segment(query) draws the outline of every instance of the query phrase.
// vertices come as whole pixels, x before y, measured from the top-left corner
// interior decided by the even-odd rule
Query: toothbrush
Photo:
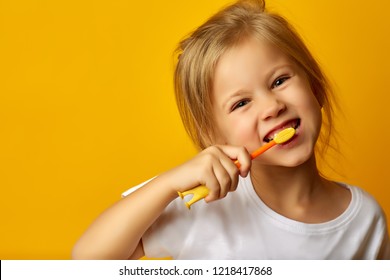
[[[260,155],[269,149],[278,144],[284,143],[292,138],[295,134],[295,128],[288,128],[281,131],[275,135],[274,139],[259,148],[250,154],[252,160]],[[182,192],[178,192],[178,194],[183,200],[186,195],[192,194],[193,196],[191,200],[185,203],[188,209],[190,209],[191,205],[196,202],[207,196],[210,190],[205,186],[199,186],[192,189]],[[234,163],[240,169],[240,164],[237,159]]]

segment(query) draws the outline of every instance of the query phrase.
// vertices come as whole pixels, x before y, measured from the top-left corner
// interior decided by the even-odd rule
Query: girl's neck
[[[315,223],[327,221],[340,215],[348,206],[351,196],[344,191],[335,183],[327,180],[321,177],[317,169],[315,157],[314,156],[306,162],[296,167],[259,166],[254,162],[251,172],[251,179],[256,192],[263,202],[276,212],[289,218],[310,223]],[[343,198],[337,208],[331,211],[327,209],[332,209],[332,204],[338,195]]]
[[[318,187],[323,180],[317,169],[315,158],[313,155],[309,160],[296,167],[269,166],[267,165],[256,165],[256,162],[253,163],[251,171],[251,178],[255,189],[258,194],[265,192],[274,194],[280,196],[288,195],[290,200],[293,193],[297,198],[310,195],[314,189]]]

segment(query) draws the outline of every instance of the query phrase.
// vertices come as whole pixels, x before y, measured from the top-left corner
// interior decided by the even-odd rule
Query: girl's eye
[[[285,77],[281,77],[276,79],[272,85],[272,88],[275,88],[280,86],[291,77],[285,76]]]
[[[242,100],[234,104],[234,106],[233,106],[231,111],[233,111],[239,108],[244,106],[249,103],[249,100]]]

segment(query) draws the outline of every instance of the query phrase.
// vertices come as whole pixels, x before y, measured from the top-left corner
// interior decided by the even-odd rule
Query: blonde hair
[[[214,71],[218,60],[227,50],[250,36],[256,36],[276,46],[299,66],[306,74],[312,90],[323,109],[323,129],[320,136],[326,147],[329,142],[332,126],[332,109],[331,104],[332,94],[331,87],[316,61],[292,26],[282,17],[276,14],[270,13],[265,10],[265,2],[260,0],[241,0],[223,9],[213,16],[180,43],[177,50],[179,54],[174,76],[176,100],[181,117],[187,132],[197,147],[203,149],[214,144],[215,134],[213,127],[213,119],[211,107],[211,94]]]

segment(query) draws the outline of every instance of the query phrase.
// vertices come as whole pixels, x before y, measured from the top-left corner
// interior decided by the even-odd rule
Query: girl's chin
[[[271,167],[273,166],[278,167],[286,167],[291,168],[298,167],[306,163],[311,162],[314,158],[314,153],[310,152],[306,153],[292,153],[288,155],[283,155],[277,156],[275,155],[271,158],[254,160],[254,165],[259,165]]]

